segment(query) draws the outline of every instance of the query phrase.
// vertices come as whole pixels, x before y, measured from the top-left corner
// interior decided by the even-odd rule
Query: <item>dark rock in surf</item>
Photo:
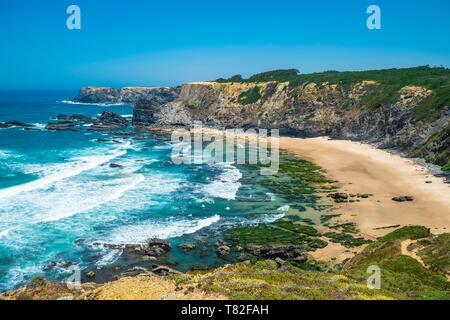
[[[110,163],[109,167],[112,168],[120,169],[124,169],[124,166],[114,163]]]
[[[155,238],[151,239],[148,243],[148,248],[146,252],[147,255],[154,256],[158,257],[164,255],[170,251],[172,247],[171,247],[170,243],[164,240]]]
[[[48,123],[45,128],[46,130],[55,131],[76,131],[75,124],[73,121],[59,121],[61,122]]]
[[[108,131],[120,129],[125,128],[128,126],[128,121],[123,117],[116,113],[115,113],[108,111],[104,111],[98,119],[94,121],[93,125],[87,130],[92,131]]]
[[[225,256],[230,254],[231,248],[226,245],[222,245],[217,247],[217,254],[220,256]]]
[[[185,252],[191,252],[195,250],[196,248],[196,246],[191,244],[181,244],[177,247],[179,248]]]

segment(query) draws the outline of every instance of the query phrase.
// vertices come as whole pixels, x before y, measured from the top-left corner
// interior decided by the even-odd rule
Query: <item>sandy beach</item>
[[[368,144],[346,140],[334,140],[327,137],[309,138],[280,137],[278,142],[280,148],[311,162],[325,169],[327,177],[338,182],[339,192],[351,194],[371,194],[374,195],[360,202],[333,203],[332,213],[340,216],[332,219],[332,224],[349,223],[356,223],[360,235],[372,240],[389,233],[398,228],[409,225],[417,225],[429,227],[433,234],[438,234],[450,232],[450,184],[446,184],[443,179],[433,176],[426,168],[415,163],[411,160],[374,147]],[[366,245],[351,250],[337,243],[330,243],[327,247],[317,250],[311,254],[316,260],[341,262],[353,256],[364,249]],[[229,137],[236,135],[209,128],[203,128],[203,133],[213,135],[225,134]],[[411,202],[396,202],[391,199],[397,196],[412,196],[416,199]],[[245,135],[250,139],[255,139],[256,135]],[[197,130],[191,130],[194,134]]]
[[[362,143],[342,140],[331,140],[325,137],[304,139],[285,137],[280,137],[280,148],[285,149],[324,168],[330,178],[339,181],[340,191],[348,193],[369,193],[375,195],[359,203],[347,203],[336,205],[336,211],[341,215],[340,220],[355,222],[363,235],[370,237],[379,237],[394,230],[380,228],[396,225],[421,225],[429,227],[434,234],[450,232],[450,185],[444,183],[443,179],[432,176],[425,168],[413,163],[412,161]],[[416,200],[412,202],[394,202],[391,197],[409,195],[414,196]]]

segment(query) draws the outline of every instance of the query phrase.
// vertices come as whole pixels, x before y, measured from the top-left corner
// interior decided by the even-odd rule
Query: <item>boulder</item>
[[[88,278],[92,278],[95,277],[95,272],[91,270],[87,270],[89,271],[86,271],[86,275]]]
[[[163,255],[167,253],[171,250],[171,246],[170,243],[164,240],[156,238],[150,240],[147,244],[148,248],[146,252],[147,255],[152,256],[158,257]]]
[[[335,202],[341,202],[347,200],[349,197],[350,196],[346,193],[333,193],[331,194],[330,194],[326,197],[329,197],[335,200]]]
[[[190,252],[195,250],[196,248],[196,246],[191,244],[181,244],[177,247],[179,248],[185,252]]]
[[[230,254],[231,248],[226,245],[222,245],[217,247],[217,254],[221,256],[225,256]]]
[[[114,163],[110,163],[109,166],[111,168],[124,169],[124,166]]]
[[[398,202],[411,202],[415,200],[415,197],[411,196],[395,196],[397,197],[393,197],[392,200]]]
[[[283,260],[290,261],[303,262],[307,260],[307,252],[305,248],[297,245],[281,246],[274,247],[270,245],[250,245],[252,244],[246,246],[246,250],[252,254],[261,257],[265,259],[274,259],[274,260],[278,258]]]

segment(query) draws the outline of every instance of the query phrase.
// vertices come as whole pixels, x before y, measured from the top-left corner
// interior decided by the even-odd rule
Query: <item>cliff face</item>
[[[162,88],[140,87],[126,87],[119,89],[104,87],[84,87],[80,89],[78,96],[74,100],[78,102],[87,103],[134,103],[141,99],[151,99],[161,104],[170,102],[177,98],[178,94],[176,90],[172,88]]]
[[[379,84],[374,81],[363,81],[348,85],[343,85],[324,83],[308,83],[292,88],[286,83],[275,82],[253,83],[228,83],[206,82],[191,83],[183,85],[179,97],[173,101],[162,105],[154,101],[139,101],[136,106],[134,123],[142,127],[150,125],[191,125],[194,120],[202,121],[206,125],[228,127],[247,127],[280,128],[282,133],[295,133],[301,135],[328,135],[335,138],[355,139],[375,143],[382,148],[394,148],[415,156],[423,157],[432,162],[444,167],[449,159],[449,137],[450,115],[449,107],[443,108],[440,118],[435,121],[425,123],[414,118],[413,109],[434,92],[420,86],[404,86],[397,92],[395,101],[388,103],[382,103],[375,108],[370,109],[363,106],[361,101],[368,90],[375,90]]]

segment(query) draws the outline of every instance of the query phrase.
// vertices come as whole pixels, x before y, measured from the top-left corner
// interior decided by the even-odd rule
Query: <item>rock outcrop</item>
[[[127,120],[123,117],[118,114],[108,111],[104,111],[98,119],[94,121],[92,125],[88,130],[91,131],[107,131],[121,129],[126,128],[129,124]]]
[[[45,128],[46,130],[55,131],[76,131],[76,123],[72,121],[58,121],[60,122],[56,122],[48,123]]]
[[[33,126],[35,125],[31,124],[16,120],[13,120],[5,122],[0,122],[0,128],[8,128],[17,127],[28,128],[35,127]]]
[[[73,121],[80,122],[91,123],[95,121],[95,119],[84,115],[78,114],[73,114],[71,115],[59,114],[56,119],[59,121]]]
[[[84,103],[103,103],[107,104],[118,103],[130,103],[132,104],[142,99],[150,99],[162,104],[170,102],[178,97],[177,89],[171,88],[136,87],[125,87],[120,89],[116,89],[107,87],[84,87],[80,89],[78,96],[73,101]]]
[[[448,161],[449,153],[450,111],[448,106],[441,109],[439,119],[427,122],[415,120],[414,108],[425,99],[433,95],[433,91],[419,86],[405,86],[393,95],[395,99],[388,103],[380,103],[371,109],[363,106],[363,98],[367,92],[376,92],[379,85],[376,81],[361,81],[354,84],[306,83],[292,87],[288,82],[227,82],[205,82],[189,83],[182,86],[179,97],[172,102],[161,104],[153,100],[142,100],[137,102],[134,112],[133,123],[135,127],[182,125],[190,126],[197,120],[208,126],[230,127],[279,128],[282,134],[293,134],[301,136],[314,136],[327,135],[333,138],[359,140],[375,144],[379,147],[399,150],[409,156],[422,157],[443,167]]]

